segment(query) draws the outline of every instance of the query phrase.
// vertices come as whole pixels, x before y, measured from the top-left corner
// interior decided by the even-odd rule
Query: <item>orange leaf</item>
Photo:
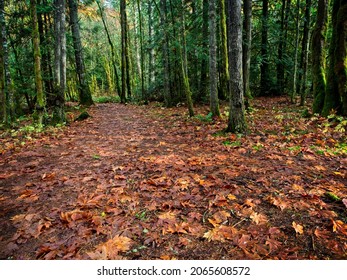
[[[259,224],[263,224],[267,222],[267,217],[264,215],[260,213],[259,215],[257,212],[253,212],[250,216],[250,217],[257,225]]]
[[[295,229],[296,233],[302,234],[304,233],[303,228],[303,226],[299,224],[297,224],[297,223],[293,221],[292,224],[293,228]]]

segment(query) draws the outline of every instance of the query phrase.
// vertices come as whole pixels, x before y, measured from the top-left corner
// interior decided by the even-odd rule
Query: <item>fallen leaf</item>
[[[296,233],[301,234],[303,234],[304,233],[303,228],[303,226],[299,224],[297,224],[297,223],[293,221],[292,224],[293,228],[294,228]]]
[[[257,212],[253,212],[250,216],[250,217],[252,220],[253,221],[258,225],[259,224],[263,224],[268,222],[267,217],[263,214],[259,213],[259,215]]]

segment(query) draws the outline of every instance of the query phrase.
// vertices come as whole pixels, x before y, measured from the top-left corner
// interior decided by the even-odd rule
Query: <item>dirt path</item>
[[[317,156],[306,150],[294,153],[289,149],[284,153],[281,145],[282,141],[269,135],[253,134],[247,139],[238,139],[235,135],[223,136],[218,134],[223,124],[217,122],[209,125],[196,121],[187,121],[181,109],[165,110],[128,105],[104,104],[91,108],[90,113],[93,117],[81,123],[74,123],[59,134],[43,139],[17,153],[8,152],[1,156],[0,197],[0,259],[102,259],[106,258],[147,259],[251,259],[274,258],[285,259],[346,258],[347,246],[346,240],[347,229],[343,221],[347,216],[342,204],[324,200],[324,193],[332,190],[343,197],[347,197],[344,158],[329,160]]]

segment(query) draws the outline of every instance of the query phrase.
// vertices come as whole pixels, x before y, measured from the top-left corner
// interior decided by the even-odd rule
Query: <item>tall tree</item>
[[[103,8],[101,5],[99,0],[96,0],[96,1],[100,14],[104,28],[104,29],[106,33],[108,42],[110,47],[111,53],[111,60],[113,68],[117,93],[121,98],[121,90],[120,85],[118,72],[117,67],[117,54],[115,50],[114,44],[113,44],[109,30],[107,26],[106,19]]]
[[[306,100],[307,82],[308,55],[309,45],[310,20],[311,18],[311,8],[312,0],[306,0],[305,10],[304,25],[302,43],[301,57],[300,68],[298,83],[300,95],[300,105],[302,106],[304,105]]]
[[[220,47],[221,56],[220,61],[221,65],[220,82],[220,90],[221,94],[220,95],[222,99],[226,99],[226,98],[229,94],[229,83],[228,85],[229,78],[228,51],[227,30],[225,0],[219,0],[219,13],[220,21],[221,35],[220,42],[221,40]]]
[[[249,100],[252,96],[250,89],[250,72],[251,52],[252,30],[252,0],[243,0],[243,11],[244,15],[243,26],[243,43],[242,47],[243,55],[243,61],[242,65],[243,67],[243,83],[245,99],[245,103],[246,107],[249,107]]]
[[[244,98],[242,68],[242,29],[241,6],[241,0],[228,0],[228,30],[229,52],[229,62],[230,84],[230,110],[227,131],[237,133],[244,133],[247,129],[245,117],[245,111]]]
[[[347,115],[347,102],[346,71],[346,47],[347,27],[346,29],[347,21],[347,0],[334,0],[332,10],[332,35],[329,50],[329,66],[327,83],[327,87],[322,114],[324,117],[330,114],[331,110],[335,110],[337,113],[341,113]]]
[[[191,92],[189,79],[188,74],[187,51],[186,35],[185,18],[185,9],[184,0],[181,0],[181,10],[182,8],[181,15],[181,45],[180,49],[181,65],[183,80],[183,87],[186,99],[189,115],[190,117],[194,116],[194,112],[193,105],[192,96]]]
[[[5,18],[5,9],[4,11],[5,5],[4,0],[0,0],[0,25],[1,31],[0,29],[1,34],[0,39],[0,57],[1,55],[0,62],[1,62],[0,69],[0,75],[2,71],[3,73],[0,78],[2,80],[1,85],[3,93],[4,103],[3,108],[4,106],[3,118],[6,125],[10,125],[13,118],[14,118],[13,101],[13,97],[12,82],[9,63],[9,58],[7,38],[7,34]]]
[[[142,13],[141,9],[140,0],[137,0],[137,5],[139,21],[140,40],[140,47],[141,65],[141,71],[140,75],[141,79],[141,93],[142,99],[148,102],[148,99],[147,94],[145,90],[145,79],[144,74],[145,76],[144,70],[145,72],[144,65],[144,56],[143,29],[143,24]]]
[[[280,96],[284,93],[285,71],[285,65],[284,58],[286,54],[287,45],[288,23],[291,5],[291,0],[282,0],[281,15],[280,33],[279,40],[278,49],[277,70],[277,86]]]
[[[208,0],[203,0],[203,4],[202,23],[202,52],[200,79],[200,86],[199,93],[197,96],[197,101],[201,101],[202,99],[206,97],[207,93],[208,83],[208,19],[209,15],[208,13],[209,5]]]
[[[295,33],[294,62],[293,78],[292,89],[291,96],[290,94],[291,102],[294,103],[295,102],[295,98],[298,92],[297,80],[298,68],[298,55],[299,49],[300,29],[300,0],[296,0],[296,16],[295,23],[296,29],[295,27],[296,32]]]
[[[45,104],[44,97],[43,85],[41,69],[41,60],[40,43],[38,23],[37,9],[37,5],[36,0],[30,0],[30,8],[32,20],[32,32],[34,55],[34,63],[35,83],[36,87],[37,97],[36,109],[38,117],[38,122],[41,126],[43,122],[43,116]]]
[[[78,19],[78,4],[77,0],[69,0],[70,23],[71,27],[75,56],[76,69],[77,73],[78,81],[78,88],[79,94],[80,104],[84,105],[89,106],[93,104],[92,96],[86,79],[86,74],[83,56],[83,52],[80,34],[80,31]]]
[[[269,5],[268,0],[263,0],[262,3],[262,20],[261,41],[261,55],[262,59],[260,69],[261,74],[261,78],[260,85],[261,95],[268,95],[270,91],[271,88],[270,83],[269,60],[268,47],[268,13]]]
[[[121,98],[121,102],[125,104],[127,96],[130,98],[132,94],[131,90],[130,69],[129,53],[128,44],[128,28],[126,6],[126,0],[121,0],[120,3],[121,26],[121,37],[122,53],[121,76],[122,81]]]
[[[210,109],[213,117],[219,117],[220,115],[218,96],[217,81],[217,56],[216,33],[216,5],[215,0],[210,0],[209,3],[209,40],[210,56],[209,63],[210,85]]]
[[[313,113],[321,113],[324,105],[324,100],[326,89],[325,61],[325,57],[326,55],[325,50],[326,36],[328,8],[329,0],[319,0],[318,5],[317,16],[314,30],[312,36],[312,43],[311,47],[312,51],[312,71],[313,93],[314,97],[313,108]]]
[[[162,28],[163,32],[162,41],[162,55],[163,59],[164,79],[164,102],[166,107],[170,107],[172,105],[172,101],[170,89],[170,68],[169,51],[168,36],[167,32],[168,28],[167,15],[167,1],[165,0],[160,0],[160,21]]]
[[[154,33],[153,26],[154,22],[153,18],[153,14],[152,3],[151,5],[152,0],[148,0],[147,6],[148,8],[147,15],[148,13],[148,43],[149,47],[148,56],[148,88],[151,88],[155,81],[155,70],[154,66],[155,62],[155,49],[153,45],[153,39]]]
[[[55,81],[55,91],[56,93],[54,105],[53,119],[53,123],[61,123],[65,122],[65,100],[66,78],[66,33],[65,29],[66,19],[65,10],[66,12],[66,7],[65,0],[54,0],[54,6],[55,10],[54,15],[54,22],[55,44],[55,63],[54,67]]]

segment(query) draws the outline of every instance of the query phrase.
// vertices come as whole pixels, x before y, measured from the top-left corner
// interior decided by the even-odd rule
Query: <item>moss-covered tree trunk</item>
[[[220,90],[221,94],[220,95],[221,99],[226,99],[229,95],[229,71],[228,66],[229,68],[228,62],[227,29],[226,15],[225,0],[219,0],[219,11],[221,35],[220,40],[220,54],[221,52],[220,65],[221,70],[220,77]]]
[[[203,0],[202,22],[202,41],[201,43],[202,55],[200,73],[200,84],[199,91],[196,97],[196,101],[199,102],[203,100],[207,95],[208,87],[208,13],[209,5],[208,0]]]
[[[165,106],[168,107],[172,106],[172,101],[170,89],[170,67],[169,50],[169,46],[167,30],[168,29],[167,14],[167,4],[166,0],[161,0],[160,5],[160,21],[162,28],[162,56],[163,60],[164,80],[164,94],[163,92]]]
[[[32,22],[32,36],[34,55],[34,65],[35,83],[37,95],[36,109],[38,125],[42,125],[43,121],[43,116],[45,104],[44,97],[43,85],[41,69],[41,59],[40,44],[38,24],[37,9],[36,4],[37,6],[36,0],[30,0],[30,7]]]
[[[242,68],[242,30],[241,7],[241,0],[228,0],[228,29],[229,51],[229,62],[230,84],[230,110],[227,131],[235,133],[244,133],[247,129],[245,117],[245,111],[244,98]]]
[[[209,40],[210,56],[209,63],[210,85],[210,109],[213,117],[219,117],[220,115],[218,96],[217,81],[217,56],[216,33],[216,5],[215,0],[210,0],[209,3]]]
[[[192,96],[188,74],[187,54],[186,43],[186,37],[185,16],[185,9],[184,0],[182,0],[181,5],[181,42],[180,53],[181,65],[183,81],[183,88],[185,95],[188,110],[189,114],[190,117],[194,116],[194,112],[193,105]]]
[[[1,31],[0,37],[0,41],[1,45],[0,49],[2,60],[1,64],[3,75],[1,76],[3,92],[4,104],[3,106],[4,110],[3,115],[4,119],[4,123],[9,126],[14,118],[14,111],[13,107],[14,101],[14,96],[12,88],[12,81],[10,72],[8,48],[7,37],[6,23],[5,22],[4,0],[0,0],[0,33]]]
[[[55,10],[54,21],[55,45],[55,63],[54,67],[55,81],[55,95],[53,115],[53,124],[64,123],[65,121],[65,100],[66,78],[66,34],[65,30],[66,18],[65,13],[66,7],[65,0],[55,0],[54,3]]]
[[[269,4],[268,0],[263,0],[262,3],[262,18],[261,39],[261,60],[262,58],[260,69],[261,76],[260,79],[260,87],[261,95],[265,96],[269,94],[271,90],[270,79],[269,65],[268,36],[268,10]]]
[[[249,103],[252,96],[250,89],[250,70],[251,52],[252,30],[252,0],[243,0],[243,11],[244,15],[243,24],[243,43],[242,47],[243,55],[243,64],[242,62],[243,70],[243,83],[245,99],[245,105],[247,109],[250,106]]]
[[[86,73],[84,63],[82,45],[81,41],[79,25],[78,20],[78,5],[76,0],[69,0],[70,21],[74,47],[75,57],[76,68],[78,79],[78,88],[79,94],[80,104],[84,105],[89,106],[93,104],[92,96],[86,79]]]
[[[312,1],[313,0],[306,0],[305,11],[304,24],[303,35],[302,44],[300,68],[301,70],[299,74],[298,84],[300,88],[299,90],[300,96],[300,105],[302,106],[306,103],[307,85],[308,63],[309,38],[310,28],[311,10],[310,12]]]
[[[317,17],[314,30],[312,36],[312,71],[313,93],[314,97],[313,108],[313,113],[321,113],[324,105],[324,100],[326,88],[325,65],[325,48],[327,20],[328,4],[329,0],[319,0],[318,4]]]
[[[330,41],[329,54],[329,64],[327,76],[327,85],[322,115],[327,117],[333,109],[338,113],[342,113],[342,97],[344,96],[343,91],[346,91],[346,28],[346,0],[334,0],[332,10],[332,36]]]

